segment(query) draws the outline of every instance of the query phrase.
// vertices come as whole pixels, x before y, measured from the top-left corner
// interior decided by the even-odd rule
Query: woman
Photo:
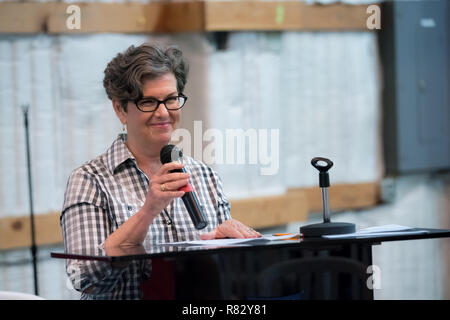
[[[148,43],[137,47],[131,46],[122,54],[118,54],[105,68],[104,86],[116,114],[128,133],[119,136],[104,154],[73,171],[68,182],[61,218],[65,247],[66,252],[86,252],[123,246],[141,245],[145,241],[153,244],[198,239],[209,239],[225,237],[245,238],[262,236],[257,232],[230,217],[230,203],[224,196],[220,179],[214,171],[201,162],[185,156],[182,163],[173,162],[162,165],[160,161],[160,150],[169,143],[172,133],[180,123],[181,109],[188,99],[183,93],[187,77],[188,67],[181,51],[174,47],[162,48]],[[77,289],[83,292],[82,298],[138,298],[140,293],[135,271],[143,266],[134,263],[126,268],[104,269],[94,262],[76,263],[72,261],[67,266],[69,274]],[[181,198],[185,192],[177,191],[190,181],[203,208],[208,224],[201,234],[194,228]],[[174,170],[184,167],[187,173],[169,173]]]

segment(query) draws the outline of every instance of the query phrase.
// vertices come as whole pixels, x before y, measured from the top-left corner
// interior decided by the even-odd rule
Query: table
[[[176,245],[148,245],[124,248],[109,248],[107,253],[103,250],[92,252],[51,252],[53,258],[101,261],[112,266],[125,265],[132,261],[149,261],[149,270],[150,278],[146,280],[148,290],[143,289],[142,299],[186,299],[190,300],[233,299],[245,300],[262,299],[296,300],[323,299],[373,299],[373,280],[376,280],[376,269],[372,268],[372,246],[387,242],[450,237],[450,229],[426,229],[416,228],[427,232],[423,234],[394,235],[359,238],[332,239],[318,238],[247,243],[221,247]]]

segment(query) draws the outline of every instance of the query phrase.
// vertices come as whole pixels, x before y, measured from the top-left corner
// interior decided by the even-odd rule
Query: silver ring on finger
[[[164,192],[166,191],[166,187],[164,183],[162,184],[161,185],[161,191]]]

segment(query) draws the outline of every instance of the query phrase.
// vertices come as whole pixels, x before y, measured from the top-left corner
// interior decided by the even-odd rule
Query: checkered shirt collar
[[[136,164],[136,160],[132,153],[129,150],[125,143],[125,138],[120,134],[113,143],[106,153],[106,160],[108,168],[113,175],[114,175],[119,166],[126,162],[126,161],[131,160]]]

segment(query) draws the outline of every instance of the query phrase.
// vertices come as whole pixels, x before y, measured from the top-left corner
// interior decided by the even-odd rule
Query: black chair
[[[372,293],[367,286],[367,280],[369,276],[367,272],[367,266],[354,260],[340,257],[309,257],[307,258],[298,258],[278,263],[264,269],[259,275],[260,294],[262,299],[303,299],[307,300],[312,299],[330,300],[353,299],[357,300],[362,299],[373,299]]]

